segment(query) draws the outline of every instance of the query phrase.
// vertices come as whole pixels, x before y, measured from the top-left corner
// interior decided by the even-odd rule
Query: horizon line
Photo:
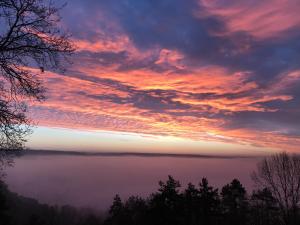
[[[112,156],[125,157],[131,156],[140,157],[162,157],[185,158],[222,158],[226,159],[239,158],[254,158],[263,157],[265,156],[259,155],[225,155],[220,154],[216,155],[212,154],[205,154],[183,153],[166,153],[144,152],[126,152],[128,151],[120,152],[112,152],[108,151],[104,152],[82,151],[71,151],[63,150],[31,149],[27,149],[25,150],[8,151],[8,154],[15,154],[15,156],[34,155],[63,155],[68,156],[66,155],[73,156],[99,156],[108,157]]]

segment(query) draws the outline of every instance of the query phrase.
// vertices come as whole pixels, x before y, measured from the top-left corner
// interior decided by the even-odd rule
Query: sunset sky
[[[70,0],[61,12],[62,26],[72,34],[72,38],[77,50],[72,59],[73,64],[69,65],[65,73],[47,71],[42,74],[47,98],[43,103],[31,103],[30,114],[37,126],[29,140],[28,146],[37,149],[104,151],[122,151],[227,154],[249,154],[270,153],[283,150],[295,152],[300,150],[300,7],[299,0],[230,0]],[[59,5],[66,1],[56,1]]]

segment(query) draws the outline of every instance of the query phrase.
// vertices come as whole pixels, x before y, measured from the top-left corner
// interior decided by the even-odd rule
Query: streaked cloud
[[[236,0],[227,1],[219,0],[200,0],[199,4],[207,10],[207,15],[221,17],[222,21],[227,25],[228,30],[224,34],[231,32],[245,32],[255,37],[260,39],[275,38],[279,38],[284,36],[288,36],[297,31],[300,27],[300,19],[298,14],[299,8],[299,2],[296,0],[278,0],[264,1],[252,0],[244,2]],[[200,11],[199,16],[202,16]]]
[[[300,56],[299,31],[300,18],[296,12],[300,8],[295,1],[251,1],[247,2],[235,1],[226,2],[221,0],[207,1],[181,1],[177,0],[141,1],[90,1],[70,1],[64,13],[64,25],[74,33],[74,41],[78,49],[74,57],[74,63],[64,75],[49,71],[45,73],[45,82],[48,98],[45,103],[33,105],[31,113],[40,125],[52,127],[64,127],[77,129],[127,132],[160,136],[171,136],[193,140],[229,143],[292,150],[298,150],[300,139],[300,68],[298,60]]]

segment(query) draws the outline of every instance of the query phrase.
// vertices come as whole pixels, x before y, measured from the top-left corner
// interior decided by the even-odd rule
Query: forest
[[[81,225],[148,225],[197,225],[215,225],[219,224],[226,225],[281,225],[295,225],[300,223],[299,200],[299,156],[282,153],[260,161],[256,172],[252,175],[257,187],[250,195],[238,179],[234,179],[219,190],[208,183],[208,179],[204,178],[196,185],[190,183],[184,188],[179,182],[170,175],[166,181],[159,181],[158,189],[145,198],[138,196],[132,196],[124,200],[117,194],[106,213],[99,215],[95,211],[86,209],[77,209],[71,206],[52,206],[40,203],[36,200],[23,197],[9,191],[4,182],[0,182],[0,225],[64,225],[68,224]]]

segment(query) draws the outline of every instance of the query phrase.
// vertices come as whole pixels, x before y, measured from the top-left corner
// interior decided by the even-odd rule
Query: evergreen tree
[[[123,224],[125,220],[124,215],[124,206],[122,201],[119,195],[116,195],[114,198],[112,206],[110,208],[109,212],[109,216],[106,222],[106,223],[114,225]]]
[[[223,214],[226,222],[231,225],[243,225],[247,224],[247,216],[248,204],[246,192],[245,188],[242,185],[239,180],[235,179],[231,182],[231,183],[224,186],[221,193],[222,199]]]
[[[184,192],[183,196],[184,200],[184,215],[186,222],[186,224],[190,225],[199,224],[200,219],[199,212],[200,203],[199,190],[191,183],[189,183],[187,188]]]
[[[203,178],[200,184],[199,194],[200,196],[200,202],[201,206],[200,207],[201,211],[200,212],[202,218],[201,223],[202,224],[206,225],[215,224],[217,223],[217,217],[219,216],[220,202],[218,191],[218,189],[214,189],[211,185],[210,187],[206,178]]]
[[[165,183],[161,181],[159,183],[159,191],[151,196],[150,203],[150,213],[149,217],[151,220],[153,225],[156,224],[169,224],[176,225],[183,224],[183,219],[182,196],[179,192],[180,185],[179,181],[176,181],[172,176],[168,176],[168,179]]]

